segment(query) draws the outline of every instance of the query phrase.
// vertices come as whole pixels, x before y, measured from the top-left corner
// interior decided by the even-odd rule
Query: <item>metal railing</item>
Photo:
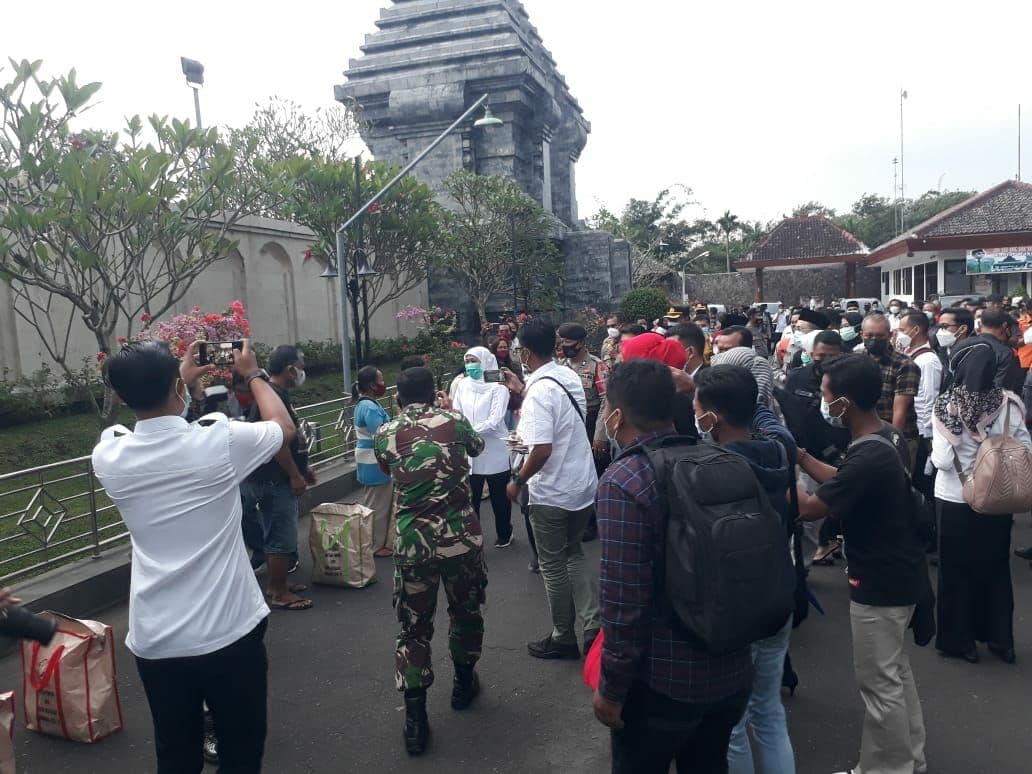
[[[0,475],[0,585],[6,585],[86,556],[99,557],[102,550],[126,541],[129,533],[116,508],[107,497],[93,471],[90,455]],[[353,456],[356,442],[353,425],[354,408],[350,396],[296,408],[297,415],[308,422],[310,433],[308,441],[310,464],[316,469]],[[379,401],[392,414],[393,388]]]

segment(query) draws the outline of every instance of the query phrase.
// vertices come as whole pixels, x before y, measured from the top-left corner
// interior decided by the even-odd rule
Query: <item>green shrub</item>
[[[662,317],[668,310],[670,302],[665,292],[657,288],[646,287],[633,289],[621,299],[618,309],[626,321],[633,322],[639,319],[645,319],[650,324],[654,320]]]
[[[1028,300],[1029,296],[1027,289],[1024,285],[1019,284],[1012,287],[1011,288],[1008,295],[1012,298],[1019,297]]]

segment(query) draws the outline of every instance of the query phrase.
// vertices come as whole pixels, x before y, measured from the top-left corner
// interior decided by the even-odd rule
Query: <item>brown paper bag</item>
[[[74,741],[92,743],[124,728],[117,686],[114,633],[111,627],[99,622],[75,619],[51,612],[43,612],[58,622],[58,630],[49,646],[23,640],[21,646],[26,724],[28,729]]]
[[[15,753],[13,745],[14,722],[15,718],[14,697],[14,691],[0,693],[0,774],[16,774],[15,761]]]
[[[311,510],[312,523],[308,538],[313,560],[312,582],[327,585],[358,588],[366,586],[376,581],[376,571],[373,553],[373,510],[356,503],[324,503]]]

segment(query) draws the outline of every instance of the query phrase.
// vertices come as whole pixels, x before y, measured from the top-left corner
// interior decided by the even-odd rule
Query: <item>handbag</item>
[[[50,645],[22,640],[21,647],[26,727],[31,730],[80,742],[93,743],[123,728],[123,720],[117,684],[114,635],[111,627],[100,622],[76,619],[50,612],[42,612],[41,616],[53,618],[59,625]]]
[[[964,500],[977,513],[984,515],[1009,515],[1027,510],[1032,502],[1032,453],[1024,443],[1013,437],[1009,429],[1011,401],[1005,397],[1004,434],[985,439],[980,443],[972,470],[968,475],[963,470],[958,458],[954,452],[954,468],[962,484]]]

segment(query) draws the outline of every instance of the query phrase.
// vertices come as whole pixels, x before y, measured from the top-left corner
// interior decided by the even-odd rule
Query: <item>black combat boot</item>
[[[430,731],[426,709],[426,688],[406,690],[404,694],[406,711],[406,718],[404,730],[404,738],[407,752],[411,755],[420,755],[425,751]]]
[[[475,697],[479,694],[480,688],[478,676],[474,670],[474,665],[456,663],[454,664],[455,670],[451,705],[454,710],[463,710],[469,707]]]

